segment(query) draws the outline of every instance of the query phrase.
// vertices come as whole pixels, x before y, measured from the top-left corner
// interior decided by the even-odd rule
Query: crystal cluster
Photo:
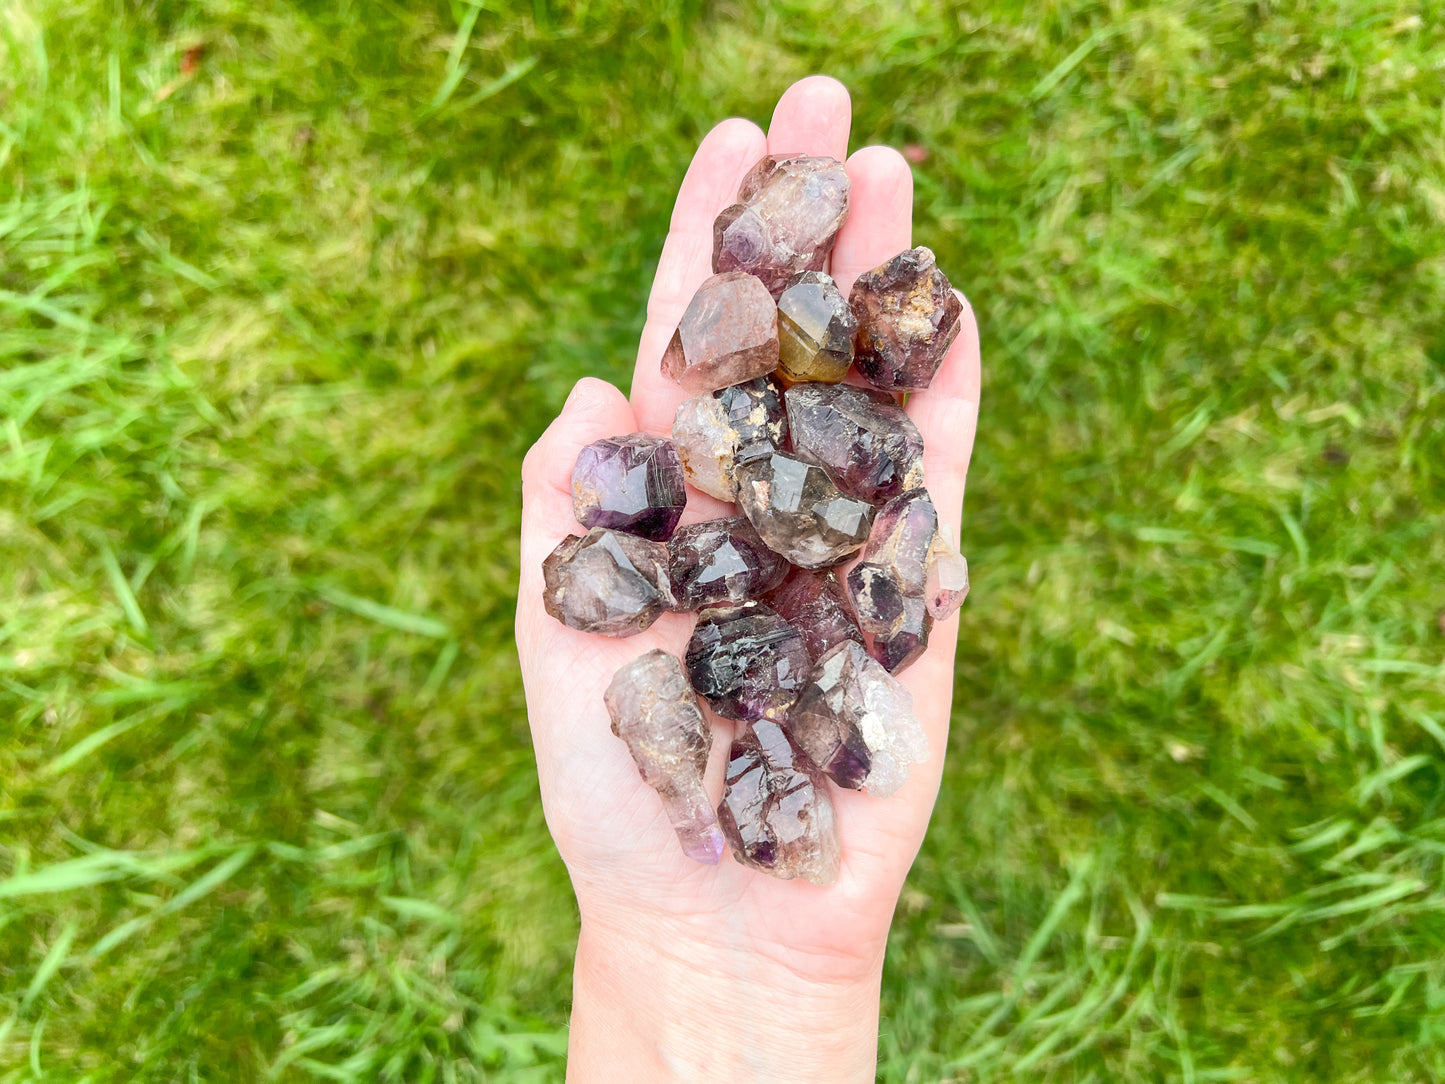
[[[544,563],[544,606],[571,628],[617,637],[640,633],[666,612],[697,614],[684,657],[649,650],[618,671],[604,697],[614,733],[626,743],[644,780],[654,788],[688,858],[716,863],[726,845],[741,864],[781,877],[831,884],[839,875],[842,851],[830,788],[836,785],[884,798],[897,792],[930,749],[910,695],[895,675],[925,652],[933,625],[954,615],[968,593],[968,563],[944,537],[924,482],[924,442],[896,394],[929,387],[959,332],[963,305],[926,247],[910,249],[859,277],[846,298],[827,271],[831,250],[848,211],[849,181],[841,162],[796,154],[762,158],[714,224],[713,275],[699,286],[664,352],[660,369],[690,396],[678,405],[668,437],[636,433],[598,439],[581,450],[572,477],[575,516],[587,533],[564,538]],[[720,803],[715,804],[703,782],[711,741],[702,706],[736,725]],[[736,507],[720,517],[682,525],[689,487]]]

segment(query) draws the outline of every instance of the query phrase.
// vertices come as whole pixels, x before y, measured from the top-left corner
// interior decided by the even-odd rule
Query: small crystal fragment
[[[824,467],[844,492],[877,505],[923,484],[923,443],[921,434],[902,408],[887,394],[848,385],[806,384],[788,388],[785,398],[794,455]]]
[[[928,561],[925,582],[925,599],[928,612],[937,621],[945,620],[959,609],[969,593],[969,573],[967,560],[945,541],[941,530],[936,537]]]
[[[927,759],[929,746],[922,725],[913,711],[912,695],[859,644],[847,641],[836,646],[817,662],[784,727],[811,760],[839,785],[853,789],[866,788],[870,794],[883,798],[896,792],[907,779],[909,765]]]
[[[718,863],[725,843],[702,779],[713,740],[678,658],[659,650],[651,650],[618,670],[604,695],[613,733],[626,743],[644,781],[658,792],[685,854],[696,861],[712,864]]]
[[[768,600],[769,604],[800,633],[814,663],[835,646],[846,641],[864,644],[864,637],[852,615],[844,588],[836,573],[831,570],[795,569]]]
[[[569,627],[613,637],[627,637],[643,631],[675,604],[668,576],[668,555],[665,545],[607,528],[593,528],[585,536],[567,535],[543,562],[545,587],[542,601],[549,614]]]
[[[926,648],[933,621],[925,601],[927,562],[938,528],[937,513],[926,491],[920,488],[904,493],[878,511],[862,560],[848,572],[847,582],[860,627],[870,638],[870,653],[892,673],[896,673],[915,660]]]
[[[739,516],[696,523],[680,528],[669,542],[670,576],[678,610],[691,611],[722,602],[741,602],[758,597],[778,586],[787,575],[789,566],[784,558],[767,547],[747,519]]]
[[[603,527],[625,531],[657,542],[670,538],[683,512],[686,500],[683,470],[673,441],[639,433],[596,441],[581,450],[571,477],[575,518],[584,528]]]
[[[700,490],[723,501],[732,501],[736,494],[735,465],[768,454],[782,445],[788,428],[780,391],[772,378],[764,377],[686,399],[678,406],[671,433],[688,481]]]
[[[737,203],[725,209],[714,222],[713,271],[742,271],[757,276],[775,298],[781,294],[788,280],[801,271],[822,271],[847,212],[850,185],[846,171],[840,161],[825,157],[767,155],[745,177],[739,189]]]
[[[850,295],[850,306],[858,322],[855,363],[859,371],[873,386],[890,391],[928,388],[959,330],[962,305],[928,247],[916,246],[857,278]]]
[[[823,468],[784,453],[775,453],[737,467],[738,504],[767,545],[793,563],[806,568],[818,568],[838,563],[860,548],[867,538],[874,510],[867,502],[842,494]]]
[[[836,383],[844,379],[852,363],[857,322],[847,301],[831,277],[820,271],[804,271],[789,280],[778,301],[778,328],[780,348],[779,379],[791,384],[809,381]]]
[[[726,774],[726,788],[717,815],[736,861],[782,879],[801,878],[823,886],[836,882],[842,857],[834,811],[825,780],[777,722],[764,720],[747,727],[735,737]]]
[[[778,365],[777,312],[771,296],[758,280],[742,271],[730,271],[705,280],[689,304],[665,352],[661,364],[662,372],[694,395],[752,380],[772,372]]]
[[[792,704],[812,665],[800,634],[768,606],[754,601],[710,608],[701,613],[686,652],[686,667],[693,688],[720,717],[748,722],[766,718],[781,719]]]

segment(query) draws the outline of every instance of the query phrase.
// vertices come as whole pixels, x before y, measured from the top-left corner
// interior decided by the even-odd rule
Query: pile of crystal
[[[930,386],[957,334],[963,306],[927,247],[912,248],[858,277],[847,296],[826,272],[833,243],[848,214],[849,181],[843,165],[832,158],[768,155],[753,168],[714,225],[713,275],[700,285],[664,352],[660,369],[686,392],[669,435],[622,434],[595,441],[580,452],[572,476],[575,517],[585,533],[568,535],[543,562],[547,612],[572,629],[614,637],[636,636],[668,612],[697,614],[683,657],[653,649],[619,669],[604,696],[608,715],[689,859],[716,864],[727,847],[739,863],[778,877],[832,884],[843,860],[831,788],[859,789],[880,799],[897,793],[930,750],[909,692],[896,676],[926,650],[932,630],[957,612],[968,592],[968,563],[944,536],[924,480],[924,441],[897,396]],[[708,715],[734,724],[720,802],[713,804],[705,782],[712,743]],[[729,515],[687,522],[688,487],[733,506]]]

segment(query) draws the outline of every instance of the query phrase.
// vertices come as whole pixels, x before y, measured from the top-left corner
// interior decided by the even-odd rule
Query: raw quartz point
[[[831,277],[820,271],[805,271],[790,279],[778,300],[778,329],[780,348],[779,379],[790,385],[808,381],[837,383],[843,380],[852,364],[857,323],[847,301]]]
[[[626,637],[642,632],[675,603],[668,576],[668,554],[665,545],[606,528],[593,528],[585,536],[567,535],[544,561],[544,606],[549,614],[571,628],[613,637]]]
[[[834,810],[824,779],[776,721],[761,721],[743,729],[733,741],[722,802],[718,808],[718,820],[737,862],[783,879],[801,878],[820,885],[834,884],[839,872],[841,852]]]
[[[928,612],[937,621],[945,620],[958,610],[968,595],[970,585],[967,559],[945,541],[941,530],[936,537],[929,556],[925,580],[925,601]]]
[[[897,673],[916,659],[926,648],[934,620],[927,608],[925,595],[928,559],[938,531],[937,512],[927,492],[920,488],[905,493],[887,503],[877,514],[862,560],[849,571],[847,581],[860,627],[869,635],[869,652],[891,673]]]
[[[832,648],[846,641],[864,645],[864,637],[853,616],[842,584],[835,571],[795,569],[769,599],[770,605],[802,636],[810,657],[815,663]]]
[[[574,467],[571,480],[575,518],[584,527],[614,528],[662,543],[672,536],[686,504],[684,472],[673,441],[637,433],[595,441],[582,449]]]
[[[923,437],[901,407],[887,394],[851,386],[809,383],[788,388],[785,398],[794,455],[824,467],[845,493],[878,505],[923,483]]]
[[[842,163],[830,157],[768,155],[761,159],[743,179],[736,203],[722,211],[714,223],[713,271],[718,272],[741,271],[758,277],[775,299],[796,273],[823,270],[847,211],[850,183]]]
[[[763,377],[684,400],[677,408],[671,433],[687,480],[702,492],[729,502],[735,499],[737,483],[734,474],[736,465],[767,454],[782,446],[788,428],[780,390],[771,378]]]
[[[928,742],[920,721],[914,713],[911,693],[861,646],[848,640],[837,645],[817,662],[784,727],[813,762],[842,787],[866,790],[877,798],[895,794],[907,779],[910,764],[928,759]]]
[[[659,793],[667,816],[688,858],[715,865],[720,859],[725,841],[702,781],[711,746],[711,737],[679,659],[660,650],[651,650],[618,670],[604,695],[613,733],[626,743],[644,781]]]
[[[945,275],[937,267],[933,252],[923,245],[904,252],[855,280],[850,296],[850,306],[858,323],[854,360],[859,371],[870,384],[887,391],[924,389],[929,386],[959,330],[962,305]]]
[[[771,295],[759,281],[742,271],[731,271],[705,279],[688,306],[662,358],[661,371],[693,395],[749,381],[772,372],[778,365],[777,311]]]
[[[690,611],[723,602],[741,602],[758,597],[778,586],[788,574],[789,562],[766,546],[745,517],[735,516],[683,526],[677,531],[668,545],[670,561],[669,572],[678,610]]]
[[[738,467],[738,504],[766,544],[794,564],[810,569],[836,564],[860,548],[868,536],[874,509],[869,503],[842,494],[823,468],[783,453],[777,452]]]
[[[747,722],[768,718],[781,719],[794,702],[812,665],[800,635],[771,608],[756,601],[707,609],[700,615],[686,652],[686,668],[693,688],[720,717]]]

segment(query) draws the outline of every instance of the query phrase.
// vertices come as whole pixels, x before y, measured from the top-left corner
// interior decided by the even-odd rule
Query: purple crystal
[[[779,379],[790,384],[812,381],[836,383],[844,379],[852,363],[857,322],[846,299],[830,276],[820,271],[805,271],[790,279],[778,300],[778,325],[780,348]]]
[[[599,440],[583,448],[574,467],[571,480],[575,518],[584,527],[614,528],[655,541],[666,541],[676,528],[686,503],[684,473],[673,441],[637,433]]]
[[[959,330],[962,305],[945,275],[937,268],[933,252],[920,245],[857,278],[850,295],[850,306],[858,322],[854,365],[873,386],[890,391],[928,388]]]
[[[549,614],[569,627],[613,637],[627,637],[643,631],[675,604],[668,577],[668,555],[665,545],[610,529],[594,528],[584,536],[568,535],[544,561],[544,606]]]
[[[694,395],[755,379],[773,371],[778,363],[777,311],[771,296],[756,278],[737,270],[705,279],[688,306],[664,354],[661,365],[663,373]]]
[[[876,505],[923,484],[923,438],[910,418],[889,395],[854,386],[811,383],[788,388],[785,398],[794,455],[824,467],[843,492]]]
[[[776,722],[763,720],[746,727],[735,737],[726,774],[726,789],[717,813],[720,825],[737,862],[783,879],[799,877],[821,885],[834,884],[839,872],[841,852],[833,806],[824,779]]]
[[[786,560],[766,546],[744,516],[700,522],[679,528],[669,544],[670,578],[678,609],[688,611],[723,602],[741,602],[758,597],[777,586],[787,574],[789,566]]]
[[[750,722],[766,718],[781,718],[794,701],[812,663],[800,635],[771,608],[756,601],[710,608],[701,613],[686,652],[686,667],[693,689],[723,718]]]
[[[892,673],[900,672],[926,649],[933,620],[926,606],[926,579],[928,558],[938,530],[937,513],[926,490],[914,489],[890,501],[877,513],[862,560],[849,571],[847,581],[860,628],[869,636],[869,652]]]
[[[860,548],[867,538],[874,511],[869,503],[842,494],[823,468],[784,453],[774,453],[737,467],[738,504],[767,545],[795,564],[812,569],[838,563]]]
[[[782,446],[788,428],[779,389],[771,378],[764,377],[684,400],[675,413],[672,434],[688,481],[702,491],[727,502],[736,496],[735,465],[763,456]]]
[[[718,863],[725,843],[702,779],[713,740],[677,657],[653,649],[617,671],[604,696],[613,732],[626,743],[644,781],[658,792],[685,854],[696,861],[713,864]]]
[[[794,569],[783,584],[766,601],[800,633],[814,663],[836,645],[846,641],[864,644],[864,637],[854,618],[842,584],[833,570]]]

